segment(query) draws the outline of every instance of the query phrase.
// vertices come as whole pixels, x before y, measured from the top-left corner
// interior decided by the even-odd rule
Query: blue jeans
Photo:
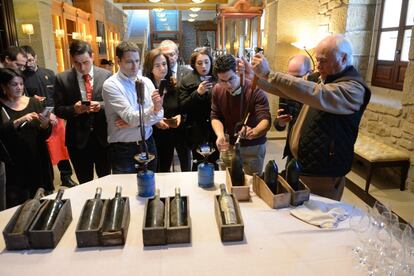
[[[138,163],[134,158],[135,155],[141,152],[140,146],[134,142],[127,143],[120,142],[116,143],[110,143],[110,154],[112,170],[112,174],[120,174],[137,173],[139,170],[135,167]],[[154,140],[151,135],[146,141],[149,153],[155,156],[154,160],[148,163],[148,169],[156,173],[157,165],[157,153]]]

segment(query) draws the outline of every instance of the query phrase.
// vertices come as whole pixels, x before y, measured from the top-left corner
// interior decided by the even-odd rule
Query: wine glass
[[[357,242],[356,246],[353,248],[353,252],[354,252],[358,260],[360,266],[364,265],[366,261],[366,248],[364,248],[365,243],[366,239],[366,233],[368,233],[371,223],[368,209],[365,211],[360,209],[355,206],[354,205],[349,219],[349,224],[352,231],[356,234]]]

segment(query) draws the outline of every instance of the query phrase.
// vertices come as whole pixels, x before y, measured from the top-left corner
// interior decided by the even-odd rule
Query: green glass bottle
[[[40,207],[41,203],[40,200],[44,195],[45,190],[43,188],[39,188],[36,193],[34,197],[34,198],[29,200],[24,203],[20,212],[16,220],[16,222],[11,232],[14,233],[23,233],[29,226]]]
[[[244,179],[243,164],[240,151],[240,143],[236,143],[234,147],[234,153],[232,157],[231,166],[231,175],[232,185],[235,186],[243,186],[244,184]]]

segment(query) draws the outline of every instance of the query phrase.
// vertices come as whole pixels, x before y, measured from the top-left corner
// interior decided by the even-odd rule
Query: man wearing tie
[[[77,177],[80,183],[84,183],[92,180],[94,175],[94,167],[95,165],[96,174],[100,177],[110,174],[110,163],[108,154],[107,131],[107,127],[102,96],[102,87],[105,80],[111,76],[111,72],[93,65],[93,55],[91,47],[87,42],[77,40],[73,40],[70,46],[70,54],[73,65],[73,68],[59,74],[56,77],[54,96],[55,108],[55,114],[59,117],[67,120],[66,131],[66,144]]]

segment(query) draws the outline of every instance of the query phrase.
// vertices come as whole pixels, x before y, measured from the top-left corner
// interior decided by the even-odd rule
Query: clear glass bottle
[[[223,222],[227,225],[232,224],[237,224],[237,217],[235,207],[233,200],[233,198],[228,194],[226,190],[226,186],[224,184],[220,184],[220,188],[221,192],[219,199],[219,203]]]
[[[165,209],[164,208],[164,204],[161,200],[160,197],[160,193],[159,189],[156,189],[155,195],[153,199],[149,201],[149,208],[148,212],[149,216],[149,227],[163,227],[164,225],[164,213]]]
[[[232,157],[231,166],[231,175],[232,185],[235,186],[243,186],[244,184],[244,178],[243,165],[241,156],[240,151],[240,144],[236,143],[234,147],[235,151]]]
[[[170,226],[174,227],[187,225],[186,224],[186,214],[184,201],[181,196],[180,193],[180,188],[176,186],[175,191],[175,197],[171,200],[170,215]]]
[[[41,228],[43,230],[51,230],[62,207],[64,203],[62,199],[62,197],[64,193],[64,189],[60,188],[58,192],[54,201],[53,202],[51,206],[49,206],[44,217],[44,222]]]
[[[26,230],[36,214],[39,209],[41,204],[40,200],[44,195],[45,190],[43,188],[39,188],[36,193],[33,199],[26,201],[23,205],[18,217],[17,216],[16,222],[11,232],[12,233],[22,233]]]
[[[122,189],[121,185],[116,187],[116,192],[115,196],[110,202],[108,211],[104,222],[103,231],[109,232],[113,231],[117,231],[121,229],[122,225],[124,206],[124,200],[122,197]]]
[[[81,230],[86,230],[97,229],[99,226],[99,224],[101,217],[103,206],[103,202],[101,199],[102,189],[101,187],[97,187],[94,199],[91,199],[87,201],[81,218],[80,217],[81,224],[79,228]]]

